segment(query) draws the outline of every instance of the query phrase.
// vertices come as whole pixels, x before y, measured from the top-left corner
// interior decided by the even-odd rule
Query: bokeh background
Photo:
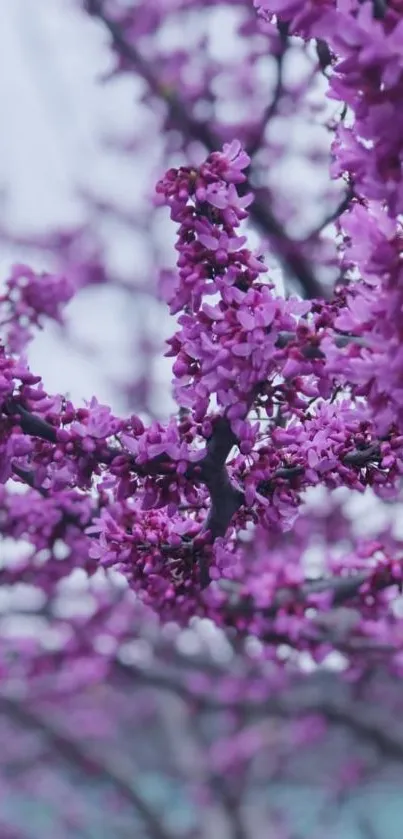
[[[283,715],[263,702],[257,711],[229,708],[195,703],[180,689],[207,672],[207,693],[214,698],[211,685],[224,684],[240,667],[236,649],[205,621],[183,633],[151,623],[145,628],[140,617],[131,642],[120,650],[119,665],[99,685],[85,684],[90,660],[83,659],[83,679],[74,678],[74,692],[65,691],[55,711],[55,699],[40,699],[34,711],[0,697],[0,740],[3,744],[0,771],[0,839],[136,839],[143,836],[230,839],[331,839],[400,839],[403,830],[401,725],[396,718],[393,736],[381,736],[389,730],[391,714],[399,714],[400,683],[389,684],[389,697],[398,697],[372,725],[379,737],[368,737],[358,724],[367,708],[368,690],[373,715],[377,697],[371,679],[359,697],[352,686],[340,686],[336,663],[331,674],[312,673],[308,689],[284,699]],[[153,294],[154,265],[173,264],[173,232],[165,215],[151,221],[152,185],[161,174],[159,133],[145,103],[139,102],[141,83],[130,75],[107,81],[114,65],[105,31],[67,0],[0,0],[1,39],[0,64],[0,100],[2,119],[0,138],[0,269],[5,277],[12,262],[25,261],[42,271],[56,265],[47,237],[51,231],[77,231],[77,243],[68,257],[76,272],[90,253],[95,273],[108,265],[108,282],[84,288],[69,306],[65,329],[53,326],[37,336],[30,349],[31,367],[42,375],[48,391],[67,393],[77,403],[95,395],[117,412],[140,409],[145,415],[166,418],[174,408],[169,388],[169,362],[161,358],[163,342],[173,328],[164,306]],[[314,227],[340,193],[340,185],[327,183],[328,138],[318,130],[318,150],[302,167],[297,153],[280,162],[274,175],[295,196],[303,186],[306,197],[303,219],[293,218],[290,225]],[[52,648],[44,605],[35,610],[31,593],[24,589],[1,594],[3,638],[44,632]],[[329,732],[320,742],[308,744],[316,711],[300,734],[301,751],[288,721],[298,707],[317,707],[318,702],[329,709]],[[213,10],[209,26],[211,56],[237,51],[231,31]],[[233,778],[224,739],[245,728],[245,766]],[[55,609],[60,625],[68,618],[71,599],[76,611],[87,596],[75,580]],[[46,675],[48,685],[69,683],[69,665],[65,668],[55,659],[55,673]],[[300,124],[293,137],[301,153],[310,140],[312,125]],[[343,778],[346,763],[353,753],[361,783]],[[391,511],[369,501],[373,528]],[[272,271],[280,290],[283,286],[282,270],[273,262]],[[301,59],[297,56],[288,73],[298,79]],[[373,683],[386,685],[386,676],[374,668]],[[362,501],[352,502],[351,516],[362,516]],[[131,155],[120,154],[122,138],[133,145]],[[95,634],[99,650],[108,643],[98,628]],[[90,744],[90,757],[79,748],[83,741]],[[172,43],[184,34],[171,31]],[[159,829],[161,817],[169,834]],[[142,138],[150,132],[146,148]],[[154,823],[148,812],[158,813]]]

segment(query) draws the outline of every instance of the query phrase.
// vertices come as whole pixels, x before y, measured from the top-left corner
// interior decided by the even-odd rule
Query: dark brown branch
[[[334,222],[348,209],[351,202],[354,197],[354,189],[352,184],[349,184],[345,194],[335,209],[328,214],[323,220],[318,227],[315,228],[307,237],[306,241],[308,241],[315,237],[330,224]]]
[[[380,446],[379,442],[375,442],[362,449],[356,449],[343,456],[342,461],[347,465],[351,465],[359,467],[366,465],[371,462],[375,462],[380,460],[381,456]]]
[[[224,535],[232,517],[239,508],[243,502],[243,493],[237,489],[231,484],[225,464],[232,447],[238,442],[231,429],[229,421],[224,418],[219,418],[216,422],[212,436],[207,444],[205,457],[201,464],[202,478],[210,493],[211,505],[205,528],[210,531],[212,539]]]
[[[45,498],[49,498],[49,492],[43,487],[37,485],[35,479],[35,472],[31,470],[27,470],[20,467],[16,464],[12,464],[12,472],[24,483],[31,488],[36,490],[41,496]]]
[[[318,58],[320,68],[324,73],[331,64],[333,59],[332,54],[326,42],[321,39],[316,39],[316,50]]]
[[[373,14],[374,18],[378,20],[382,20],[385,16],[387,12],[388,8],[388,4],[387,0],[372,0]],[[363,0],[359,0],[359,2],[363,3]]]
[[[199,479],[207,487],[210,497],[210,509],[205,523],[204,530],[209,532],[213,542],[218,536],[224,536],[232,518],[244,501],[244,496],[242,492],[234,487],[230,480],[225,464],[230,451],[237,442],[228,420],[224,418],[218,418],[215,423],[212,436],[207,442],[205,458],[199,463],[200,471]],[[210,580],[207,566],[202,555],[199,559],[201,584],[203,588],[209,584]]]
[[[333,333],[332,337],[336,346],[339,348],[343,348],[351,344],[363,347],[367,346],[367,342],[360,336],[337,333]],[[308,343],[304,346],[300,346],[300,351],[305,358],[312,359],[321,359],[325,360],[326,356],[324,352],[321,349],[319,344],[312,343]],[[296,340],[296,333],[283,331],[278,333],[278,337],[275,346],[281,349]]]
[[[168,110],[170,122],[186,137],[199,140],[210,153],[218,149],[221,143],[206,123],[195,119],[189,114],[185,106],[178,96],[167,89],[159,80],[150,65],[139,52],[133,44],[127,41],[119,24],[109,17],[104,10],[102,0],[86,0],[86,8],[89,14],[99,19],[110,33],[114,47],[133,67],[138,74],[144,79],[152,93],[165,103]],[[251,219],[255,222],[265,235],[269,235],[273,246],[288,272],[297,279],[307,297],[323,297],[324,290],[318,281],[309,263],[299,251],[298,244],[290,239],[259,190],[255,190],[255,200],[249,211]]]
[[[316,594],[329,593],[330,597],[330,607],[334,608],[354,599],[360,594],[361,587],[367,583],[371,583],[371,590],[379,592],[399,583],[394,576],[386,570],[375,579],[373,568],[365,571],[354,572],[347,576],[333,576],[312,580],[307,580],[298,587],[280,589],[269,607],[258,608],[253,599],[249,597],[238,596],[236,584],[230,583],[230,598],[226,608],[227,614],[237,616],[248,616],[259,615],[268,619],[274,619],[281,610],[290,608],[291,610],[298,605],[311,606],[309,598]],[[274,628],[273,633],[273,640],[277,641],[277,634]],[[221,586],[226,589],[225,581],[221,581]],[[323,637],[318,637],[318,642],[322,641]]]
[[[209,491],[211,504],[204,529],[210,531],[212,540],[220,536],[224,536],[233,516],[245,502],[245,494],[231,483],[225,463],[229,453],[236,441],[228,420],[221,418],[217,422],[212,437],[207,445],[207,454],[199,464],[202,473],[196,479],[204,483]],[[338,604],[358,593],[360,587],[371,575],[367,573],[364,580],[358,575],[353,578],[331,578],[320,581],[310,581],[298,591],[296,599],[303,600],[310,594],[331,589],[334,593],[333,605]],[[360,449],[355,449],[343,456],[341,460],[344,464],[360,468],[370,463],[377,462],[381,457],[379,441]],[[258,486],[258,491],[263,493],[272,492],[276,480],[291,480],[304,474],[304,467],[298,464],[277,468],[272,477]],[[208,569],[200,556],[201,578],[202,587],[206,587],[209,582]],[[280,594],[281,603],[274,604],[263,614],[273,616],[284,602]],[[394,584],[392,580],[385,583],[385,587]],[[244,614],[244,602],[240,611]]]
[[[187,477],[204,484],[208,489],[210,497],[210,507],[203,530],[209,532],[212,543],[218,537],[224,536],[233,516],[246,501],[242,490],[234,486],[231,481],[225,464],[231,450],[237,443],[237,439],[231,428],[230,423],[224,416],[216,419],[212,435],[208,441],[204,458],[196,464],[188,467]],[[23,432],[56,443],[56,430],[42,419],[30,413],[16,400],[10,400],[7,409],[7,414],[17,413]],[[340,458],[344,464],[359,468],[381,458],[379,442],[377,441],[362,449],[356,449]],[[258,491],[265,494],[272,491],[276,480],[290,480],[303,474],[305,468],[299,464],[281,467],[274,472],[271,478],[258,485]],[[142,474],[163,474],[170,473],[174,465],[166,455],[160,457],[138,467],[133,462],[133,469]],[[44,497],[48,497],[47,491],[41,487],[36,486],[34,472],[23,469],[14,463],[11,470],[25,483],[36,490]],[[201,584],[203,588],[207,587],[210,581],[208,566],[204,555],[201,551],[198,555]],[[294,338],[293,333],[281,333],[277,345],[284,346]],[[79,519],[71,515],[64,514],[63,518],[66,525],[73,524],[80,527],[81,523]],[[242,614],[253,609],[253,605],[243,601],[235,606],[237,611],[240,607]],[[107,450],[102,462],[110,462],[116,454],[112,450]],[[274,603],[264,615],[275,614],[277,607]],[[355,340],[347,336],[340,336],[341,341]],[[301,589],[297,597],[304,600],[305,594]],[[320,348],[312,347],[313,351],[321,352]],[[234,612],[233,605],[229,611]],[[344,581],[343,591],[346,585]]]
[[[288,44],[288,24],[279,22],[278,27],[281,44],[279,52],[274,56],[276,63],[276,83],[272,99],[270,103],[267,107],[262,118],[259,129],[253,143],[246,149],[249,156],[253,157],[255,153],[259,150],[267,126],[275,115],[284,92],[283,81],[283,70],[284,60]]]
[[[4,413],[9,417],[18,416],[19,423],[23,432],[28,435],[37,437],[53,443],[57,443],[57,432],[55,428],[44,420],[24,408],[17,399],[10,399],[3,408]]]

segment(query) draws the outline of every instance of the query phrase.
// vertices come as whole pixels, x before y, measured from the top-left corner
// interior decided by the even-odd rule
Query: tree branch
[[[105,13],[103,0],[86,0],[85,7],[90,15],[100,20],[110,33],[114,47],[125,59],[131,63],[135,71],[144,79],[152,93],[166,103],[171,123],[186,137],[199,140],[209,152],[216,151],[220,145],[220,141],[209,128],[207,123],[194,119],[188,112],[184,104],[176,94],[170,91],[160,82],[150,65],[139,52],[134,45],[126,39],[119,24]],[[283,227],[263,199],[261,191],[255,189],[255,200],[249,210],[250,216],[264,234],[270,236],[272,244],[285,268],[300,284],[306,297],[323,297],[324,290],[316,278],[311,266],[299,250],[297,243],[289,238]]]
[[[4,714],[13,719],[24,727],[40,731],[49,744],[60,756],[66,763],[83,771],[96,776],[99,780],[113,785],[116,790],[141,818],[154,839],[176,839],[162,824],[160,820],[147,803],[128,780],[119,765],[100,759],[85,748],[82,743],[72,739],[66,734],[55,727],[49,720],[43,718],[16,699],[0,695],[0,713]]]
[[[342,726],[352,731],[358,736],[374,744],[382,753],[403,762],[403,732],[391,731],[385,720],[376,718],[370,705],[366,702],[359,708],[356,700],[352,701],[350,706],[343,697],[338,695],[340,684],[336,684],[336,691],[332,689],[332,675],[314,677],[312,684],[308,682],[295,682],[287,690],[258,699],[241,698],[232,700],[223,700],[211,693],[196,694],[190,688],[173,678],[146,670],[142,671],[139,666],[125,665],[115,661],[114,665],[127,677],[141,682],[145,687],[150,686],[160,690],[174,693],[184,701],[196,705],[199,712],[242,711],[253,717],[272,716],[287,720],[318,712],[331,723]],[[330,695],[324,699],[317,699],[325,693]]]
[[[6,415],[10,417],[16,414],[19,418],[19,423],[23,432],[28,435],[37,437],[53,443],[57,443],[57,432],[55,428],[44,420],[25,409],[17,399],[12,398],[3,406],[3,410]]]
[[[227,604],[227,611],[241,615],[260,615],[266,618],[275,618],[280,610],[299,604],[305,604],[308,608],[310,596],[327,592],[332,595],[330,607],[340,606],[347,601],[355,598],[360,592],[360,588],[365,584],[371,582],[374,590],[379,592],[393,585],[398,585],[398,581],[386,569],[384,574],[373,581],[374,569],[370,569],[365,571],[355,572],[344,577],[336,576],[323,577],[318,579],[307,580],[299,586],[294,588],[288,587],[279,590],[270,606],[259,608],[251,597],[237,597],[237,584],[232,581],[228,587],[232,596],[232,601]],[[226,589],[225,581],[221,581],[222,587]]]
[[[354,196],[354,188],[352,184],[349,184],[345,193],[345,194],[335,209],[328,214],[323,220],[318,227],[315,228],[307,237],[306,241],[308,241],[319,234],[325,227],[334,222],[347,210]]]

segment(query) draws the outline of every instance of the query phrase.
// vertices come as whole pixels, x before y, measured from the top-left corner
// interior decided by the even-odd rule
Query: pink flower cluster
[[[310,305],[296,299],[285,300],[274,295],[272,286],[258,279],[267,270],[258,257],[245,247],[246,237],[238,234],[239,224],[246,216],[245,208],[253,201],[250,193],[240,197],[234,185],[246,181],[244,172],[250,161],[238,142],[224,146],[223,154],[213,153],[198,171],[190,169],[171,170],[157,186],[171,209],[171,218],[180,223],[178,235],[178,283],[168,300],[172,313],[184,309],[178,320],[181,328],[169,342],[171,347],[169,355],[176,357],[173,369],[175,375],[174,390],[178,403],[192,409],[195,420],[200,423],[208,412],[213,394],[219,407],[223,409],[238,437],[242,434],[239,421],[244,419],[259,388],[279,372],[275,350],[280,331],[295,331],[298,317],[309,311]],[[252,448],[251,430],[244,424],[245,439],[240,442],[245,454]],[[205,302],[207,297],[212,297],[212,303]]]
[[[12,267],[11,273],[6,282],[6,292],[0,296],[0,329],[5,330],[7,344],[10,351],[16,353],[21,353],[32,338],[32,327],[43,328],[47,319],[61,323],[63,310],[65,306],[72,298],[77,289],[73,282],[68,277],[45,273],[39,274],[35,273],[30,267],[22,264],[17,264]]]
[[[268,1],[255,3],[266,14],[276,13],[290,23],[291,30],[307,39],[323,39],[332,53],[332,70],[329,83],[329,96],[347,106],[352,119],[350,127],[340,123],[333,145],[332,175],[346,177],[352,186],[357,200],[340,219],[340,231],[343,237],[341,267],[349,275],[362,281],[350,285],[345,309],[334,323],[336,329],[361,340],[358,344],[351,342],[341,351],[331,339],[322,344],[331,370],[345,386],[352,386],[356,395],[367,398],[379,435],[385,435],[394,423],[402,430],[403,415],[402,342],[403,335],[401,250],[403,241],[400,216],[403,208],[402,176],[403,134],[399,104],[403,94],[403,36],[402,5],[399,1],[388,3],[385,15],[375,15],[372,2],[333,2],[305,4],[303,11],[298,3],[276,3]]]
[[[209,156],[199,169],[170,170],[157,188],[171,207],[172,218],[178,222],[178,275],[169,299],[172,312],[180,311],[180,330],[169,342],[173,354],[176,398],[185,410],[182,420],[171,419],[167,426],[154,421],[147,429],[137,416],[122,420],[93,398],[86,408],[76,409],[67,399],[47,396],[39,379],[4,352],[3,425],[3,481],[11,476],[31,487],[27,496],[4,498],[6,508],[15,510],[10,519],[10,536],[29,532],[34,551],[20,577],[31,579],[30,570],[46,549],[50,585],[80,566],[92,574],[97,567],[122,571],[131,587],[164,619],[187,622],[193,614],[208,615],[221,625],[233,620],[219,583],[223,579],[239,586],[239,595],[262,611],[286,587],[303,583],[303,567],[285,566],[275,572],[272,555],[266,551],[267,542],[294,527],[305,489],[320,484],[332,489],[343,485],[362,492],[368,485],[383,493],[393,494],[403,472],[402,438],[390,427],[382,442],[376,439],[374,427],[357,389],[350,398],[326,402],[347,375],[341,367],[337,339],[350,311],[343,292],[329,304],[280,298],[261,278],[266,268],[247,248],[238,230],[252,196],[239,197],[249,160],[237,142]],[[264,636],[268,620],[242,611],[234,623]],[[253,562],[238,535],[243,529],[258,526],[262,535],[253,542]],[[39,498],[26,517],[26,500],[37,491]],[[63,563],[55,560],[60,540],[66,548]],[[216,585],[201,591],[211,579]],[[239,452],[227,459],[235,445]]]

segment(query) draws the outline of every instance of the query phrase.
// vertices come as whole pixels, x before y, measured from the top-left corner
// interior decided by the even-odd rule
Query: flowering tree
[[[114,138],[114,148],[131,157],[160,131],[155,147],[159,182],[147,208],[132,213],[87,194],[88,225],[30,239],[3,227],[2,238],[51,257],[54,269],[42,274],[19,262],[9,272],[1,299],[1,519],[4,542],[0,580],[9,597],[2,638],[0,707],[4,729],[4,836],[54,836],[54,823],[42,821],[35,834],[15,814],[15,773],[31,808],[44,795],[53,802],[59,836],[132,836],[175,837],[328,837],[335,811],[348,794],[379,772],[398,774],[403,755],[403,735],[384,721],[401,709],[394,688],[402,674],[402,542],[396,525],[403,470],[401,271],[403,39],[402,3],[350,0],[263,0],[234,2],[86,0],[81,9],[108,34],[115,58],[111,78],[132,74],[140,81],[139,97],[148,119],[130,138]],[[129,409],[120,417],[93,396],[84,407],[48,390],[27,361],[28,343],[51,320],[67,330],[66,305],[86,286],[94,293],[107,283],[149,309],[169,308],[170,335],[165,353],[172,361],[174,408],[169,417],[155,416],[150,401],[150,365],[157,349],[138,328],[136,349],[143,371],[125,388]],[[94,223],[100,214],[112,215],[148,241],[155,298],[138,285],[113,275]],[[316,779],[320,772],[327,790],[318,812],[295,821],[293,807],[272,798],[276,785]],[[233,29],[239,53],[217,58],[209,48],[218,10]],[[355,521],[350,510],[358,492],[386,514],[377,532]],[[175,233],[176,264],[169,263],[154,226],[167,206]],[[148,777],[163,772],[171,787],[166,800],[153,790]],[[304,175],[304,192],[284,174],[284,160]],[[362,835],[377,835],[373,818],[359,815]],[[192,32],[192,48],[175,47],[175,33]],[[12,620],[28,613],[27,631],[12,632]],[[207,624],[219,654],[199,636]],[[68,587],[78,569],[85,580],[77,590]],[[86,796],[72,789],[90,775]],[[7,553],[13,541],[22,547],[17,560]],[[57,760],[67,767],[64,775],[53,772]],[[278,266],[285,291],[278,291]],[[132,754],[142,754],[140,770]]]

